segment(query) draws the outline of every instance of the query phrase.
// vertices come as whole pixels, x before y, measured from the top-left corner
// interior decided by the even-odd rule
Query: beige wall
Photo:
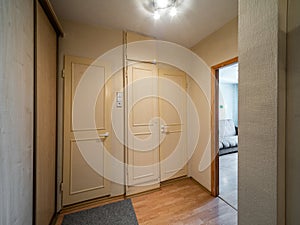
[[[189,168],[189,174],[208,190],[211,190],[211,167],[204,166],[204,169],[200,165],[201,159],[209,160],[211,162],[210,156],[206,150],[211,148],[210,135],[211,130],[210,124],[211,120],[210,109],[211,99],[206,99],[198,85],[190,79],[189,86],[189,94],[195,103],[202,122],[201,127],[201,132],[199,142],[194,155],[190,161]],[[238,19],[236,18],[224,25],[224,26],[201,41],[191,49],[194,52],[206,63],[209,69],[215,65],[238,56],[238,43],[237,39],[238,25]],[[211,85],[211,76],[206,76],[205,80],[207,84]],[[203,165],[208,165],[202,162]]]
[[[96,59],[108,51],[122,44],[123,40],[123,35],[122,31],[116,30],[76,23],[69,21],[61,21],[64,30],[65,36],[59,40],[59,86],[58,84],[59,92],[59,102],[58,111],[59,109],[58,122],[59,125],[58,130],[58,186],[62,178],[62,145],[63,115],[63,80],[61,77],[63,66],[64,56],[68,55],[86,58]],[[118,159],[123,160],[123,147],[115,137],[111,137],[113,153]],[[119,73],[113,77],[111,81],[114,85],[113,89],[113,93],[123,87],[122,73]],[[122,185],[112,184],[112,195],[122,195],[124,190]],[[123,108],[118,108],[115,112],[115,118],[121,119],[116,123],[123,125]],[[61,195],[58,195],[58,210],[61,206]],[[124,174],[123,170],[116,173]],[[122,60],[122,55],[120,55],[120,60]]]
[[[10,0],[8,1],[1,1],[0,5],[0,181],[0,224],[21,225],[32,225],[33,191],[33,108],[34,73],[33,66],[34,45],[33,0]]]
[[[237,17],[226,24],[221,28],[207,37],[202,40],[191,49],[204,60],[210,67],[218,64],[230,59],[238,56],[238,19]]]
[[[188,165],[189,171],[189,175],[197,181],[208,190],[211,191],[211,165],[210,167],[211,159],[211,145],[210,136],[211,128],[210,124],[211,122],[210,107],[211,101],[207,97],[205,93],[193,79],[189,77],[188,82],[188,93],[193,103],[196,108],[198,114],[200,129],[198,143],[195,149],[191,148],[190,143],[190,137],[194,135],[189,130],[196,130],[192,127],[198,124],[194,121],[190,121],[190,117],[188,116],[188,151],[194,151]],[[189,114],[190,109],[188,105],[188,114]],[[207,80],[210,78],[208,77],[203,79]],[[209,76],[209,69],[208,71],[208,76]]]
[[[300,162],[299,164],[300,154],[299,148],[300,144],[299,134],[300,128],[300,106],[299,102],[300,96],[300,65],[299,61],[300,57],[300,13],[300,1],[294,0],[289,0],[288,17],[288,27],[287,50],[287,119],[286,162],[286,219],[287,217],[286,224],[288,225],[299,224],[300,219],[299,208],[300,196],[299,192],[300,182]]]

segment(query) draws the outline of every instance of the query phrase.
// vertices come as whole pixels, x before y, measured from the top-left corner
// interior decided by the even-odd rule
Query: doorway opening
[[[234,58],[218,65],[212,67],[213,80],[212,87],[212,103],[213,101],[212,110],[213,115],[212,118],[212,152],[214,160],[212,166],[212,194],[216,197],[218,196],[237,210],[238,206],[237,202],[238,190],[238,146],[238,58]]]

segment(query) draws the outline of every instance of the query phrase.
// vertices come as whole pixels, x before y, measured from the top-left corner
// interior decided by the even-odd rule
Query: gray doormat
[[[71,214],[65,215],[63,221],[62,225],[138,225],[137,219],[132,204],[131,199],[124,200],[99,207],[78,212]]]

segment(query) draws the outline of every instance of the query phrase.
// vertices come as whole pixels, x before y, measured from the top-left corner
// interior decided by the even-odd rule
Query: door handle
[[[166,125],[162,125],[161,128],[161,133],[163,133],[167,134],[168,132],[168,126]]]
[[[109,132],[107,132],[103,134],[99,134],[100,139],[101,138],[105,138],[109,137]]]

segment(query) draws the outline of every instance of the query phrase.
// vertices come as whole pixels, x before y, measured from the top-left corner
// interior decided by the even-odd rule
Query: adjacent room
[[[238,63],[234,63],[224,67],[219,68],[219,196],[225,201],[236,209],[238,207],[237,203],[238,189],[237,191],[238,177]]]

